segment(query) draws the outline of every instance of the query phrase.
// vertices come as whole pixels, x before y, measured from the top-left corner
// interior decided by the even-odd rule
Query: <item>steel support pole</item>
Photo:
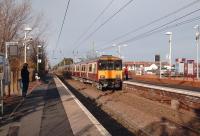
[[[121,46],[119,44],[118,49],[118,55],[120,59],[121,57]]]
[[[26,59],[27,52],[27,48],[26,50],[27,46],[26,48],[26,41],[24,45],[25,46],[24,49],[24,63],[27,63],[27,57]]]
[[[39,65],[38,61],[39,57],[39,50],[38,52],[39,48],[37,45],[37,75],[39,72]]]
[[[160,67],[159,72],[160,70],[159,75],[160,73],[160,78],[162,78],[161,73],[161,68],[162,66],[161,61],[161,57],[160,60]]]
[[[198,45],[199,41],[198,39],[197,42],[197,80],[199,80],[199,65],[198,60],[199,62],[198,58],[199,54],[198,56],[199,53],[198,52],[199,48],[198,50],[199,43]]]
[[[24,63],[28,62],[27,61],[26,57],[27,53],[26,41],[27,35],[25,31],[24,44]]]
[[[172,62],[172,34],[170,34],[169,37],[169,47],[170,45],[169,49],[170,47],[169,54],[169,58],[170,72],[170,76],[171,76]]]
[[[199,80],[199,30],[198,31],[197,33],[196,41],[197,43],[196,43],[197,44],[197,80]],[[199,28],[198,28],[199,29]]]
[[[1,86],[0,90],[1,88],[1,113],[3,116],[4,109],[3,105],[4,107],[3,102],[3,80],[0,81]]]
[[[8,59],[8,43],[5,43],[5,58]]]

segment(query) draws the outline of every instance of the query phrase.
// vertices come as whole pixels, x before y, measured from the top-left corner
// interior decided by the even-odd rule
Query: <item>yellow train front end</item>
[[[98,61],[98,81],[100,89],[102,89],[102,90],[107,88],[110,89],[117,89],[121,90],[122,88],[122,60],[120,58],[112,56],[102,56]]]

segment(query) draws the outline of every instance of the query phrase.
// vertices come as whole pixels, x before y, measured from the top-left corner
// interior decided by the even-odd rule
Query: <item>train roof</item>
[[[115,56],[109,55],[103,55],[98,58],[100,60],[121,60],[121,58]]]
[[[97,58],[84,61],[76,63],[77,64],[89,63],[92,62],[100,60],[121,60],[121,58],[115,56],[109,55],[103,55]]]

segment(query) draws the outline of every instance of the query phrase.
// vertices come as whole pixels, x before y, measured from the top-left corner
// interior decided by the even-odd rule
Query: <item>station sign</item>
[[[18,42],[6,42],[7,55],[10,57],[17,57],[18,55]]]

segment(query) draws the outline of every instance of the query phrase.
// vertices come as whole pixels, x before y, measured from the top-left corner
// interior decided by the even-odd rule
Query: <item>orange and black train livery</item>
[[[67,65],[64,66],[63,71],[66,73],[70,74],[72,77],[77,78],[84,82],[89,82],[96,85],[98,89],[99,89],[103,90],[108,88],[115,89],[122,89],[122,77],[123,79],[122,70],[122,59],[114,56],[108,55],[104,55],[94,59],[85,61],[73,64]]]

